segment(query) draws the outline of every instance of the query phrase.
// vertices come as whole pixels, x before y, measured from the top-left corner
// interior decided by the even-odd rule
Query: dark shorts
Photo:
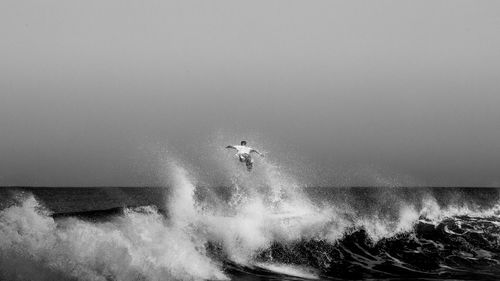
[[[248,162],[252,163],[253,161],[250,155],[248,154],[240,154],[239,157],[240,162]]]
[[[253,167],[253,160],[249,154],[242,154],[238,156],[240,157],[239,158],[240,162],[244,162],[245,163],[248,170],[249,171],[251,171]]]

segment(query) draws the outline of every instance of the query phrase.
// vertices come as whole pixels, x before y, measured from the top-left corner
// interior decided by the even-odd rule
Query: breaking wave
[[[225,280],[242,276],[290,279],[347,278],[351,279],[407,277],[422,278],[466,278],[494,279],[500,272],[500,207],[498,196],[481,205],[470,201],[443,203],[430,192],[425,190],[401,195],[397,189],[380,189],[377,194],[351,191],[339,193],[332,188],[323,190],[326,194],[301,188],[296,180],[280,171],[279,166],[262,161],[253,174],[228,163],[225,171],[232,182],[232,186],[217,188],[200,187],[187,170],[175,163],[168,163],[168,184],[170,188],[163,209],[150,206],[126,208],[104,220],[89,220],[73,216],[55,217],[34,195],[24,196],[0,211],[0,280]]]

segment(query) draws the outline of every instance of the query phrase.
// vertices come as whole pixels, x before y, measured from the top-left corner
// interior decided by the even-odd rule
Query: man
[[[248,146],[246,141],[241,141],[241,145],[234,145],[236,146],[229,145],[225,147],[227,148],[236,149],[237,151],[236,155],[239,159],[240,162],[245,162],[248,171],[251,171],[253,167],[253,160],[251,156],[251,153],[255,152],[256,153],[262,157],[264,156],[263,154],[256,150]]]

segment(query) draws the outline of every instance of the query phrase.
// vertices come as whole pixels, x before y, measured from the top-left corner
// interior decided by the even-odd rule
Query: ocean
[[[170,165],[169,180],[164,187],[87,187],[76,188],[26,187],[5,187],[0,189],[0,280],[327,280],[401,280],[405,279],[432,280],[500,280],[500,188],[406,187],[303,187],[292,177],[279,173],[274,166],[262,167],[253,174],[243,170],[231,172],[233,182],[230,186],[214,187],[199,185],[187,170],[177,165]]]

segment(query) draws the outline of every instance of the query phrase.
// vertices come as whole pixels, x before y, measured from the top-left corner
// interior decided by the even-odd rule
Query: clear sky
[[[138,185],[159,183],[154,159],[164,145],[195,164],[216,145],[245,138],[269,153],[269,158],[285,166],[300,164],[303,173],[313,169],[309,184],[355,185],[360,184],[484,185],[500,186],[500,1],[136,1],[53,1],[0,1],[0,185]]]

